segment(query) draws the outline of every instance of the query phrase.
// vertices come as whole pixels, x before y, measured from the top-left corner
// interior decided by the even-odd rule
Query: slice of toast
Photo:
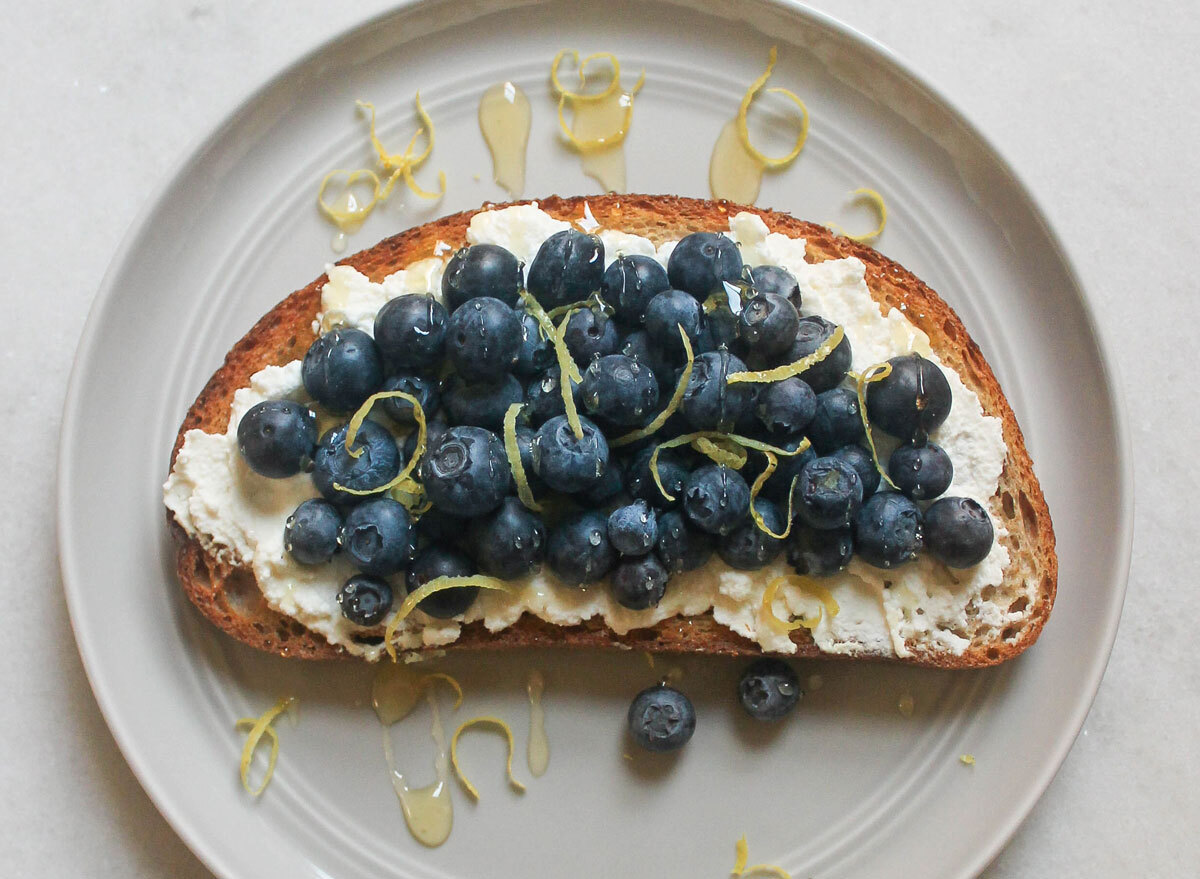
[[[854,256],[866,265],[866,283],[883,314],[896,307],[929,336],[933,350],[978,396],[985,413],[1001,418],[1007,455],[996,495],[990,500],[990,513],[1008,529],[1003,541],[1010,555],[1003,586],[1017,584],[1009,610],[1021,616],[1001,631],[972,622],[964,634],[971,645],[958,655],[911,638],[905,643],[912,655],[900,661],[929,666],[956,668],[992,665],[1017,655],[1037,639],[1054,603],[1057,581],[1057,561],[1051,519],[1016,419],[988,364],[956,314],[934,291],[899,265],[869,247],[776,211],[674,196],[614,195],[586,198],[600,226],[640,235],[657,244],[697,231],[726,231],[730,217],[743,210],[759,214],[771,231],[806,239],[809,262]],[[168,510],[168,519],[178,541],[177,570],[189,599],[219,628],[248,644],[280,655],[315,659],[346,657],[352,654],[267,606],[251,570],[222,561],[185,533]],[[668,618],[651,627],[616,635],[599,617],[574,626],[554,625],[528,614],[500,632],[488,632],[480,621],[465,625],[459,638],[445,649],[492,649],[522,647],[582,647],[751,656],[763,654],[760,646],[715,621],[711,612],[699,616]],[[178,433],[171,459],[173,464],[189,429],[221,434],[227,429],[233,395],[260,369],[302,358],[314,339],[313,325],[326,279],[324,275],[280,302],[236,344],[190,408]],[[419,259],[436,255],[438,241],[457,249],[464,244],[472,211],[460,213],[402,232],[342,261],[376,282]],[[583,215],[584,199],[550,197],[537,205],[556,219],[573,220]],[[790,634],[800,657],[825,656],[804,628]],[[379,643],[380,630],[363,635],[364,643]],[[1031,601],[1023,584],[1036,583]]]

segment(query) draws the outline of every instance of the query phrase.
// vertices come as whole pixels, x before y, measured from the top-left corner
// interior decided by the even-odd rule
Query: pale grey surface
[[[1186,445],[1200,425],[1187,397],[1191,327],[1200,313],[1191,281],[1197,270],[1196,196],[1197,76],[1192,56],[1200,25],[1183,3],[1128,16],[1124,6],[997,3],[973,7],[856,2],[828,9],[896,50],[968,112],[1030,184],[1074,257],[1107,334],[1117,345],[1138,457],[1138,531],[1126,614],[1110,668],[1086,728],[1055,783],[987,877],[1190,874],[1200,863],[1193,827],[1200,817],[1194,730],[1199,722],[1197,676],[1190,666],[1194,570],[1183,553],[1192,543],[1183,498],[1198,482]],[[98,279],[148,190],[246,91],[293,56],[385,4],[338,12],[325,3],[257,4],[254,8],[139,2],[99,11],[52,2],[11,21],[0,38],[9,129],[0,141],[9,198],[4,240],[12,257],[3,295],[13,338],[5,348],[4,423],[16,458],[2,535],[9,611],[9,659],[0,675],[6,699],[0,715],[3,854],[14,875],[42,873],[101,876],[207,875],[158,815],[120,758],[91,697],[71,637],[58,581],[52,520],[53,449],[71,354]]]

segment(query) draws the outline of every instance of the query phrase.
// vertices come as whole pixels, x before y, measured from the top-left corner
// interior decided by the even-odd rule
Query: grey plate
[[[248,99],[184,163],[130,232],[98,294],[78,352],[62,433],[58,527],[65,583],[77,640],[99,703],[123,752],[152,798],[193,850],[220,876],[416,876],[641,875],[722,875],[732,865],[734,840],[747,832],[753,861],[775,861],[802,877],[896,876],[918,865],[926,877],[963,877],[983,869],[1028,812],[1064,758],[1098,687],[1119,618],[1132,537],[1129,445],[1107,358],[1062,246],[1013,172],[948,102],[884,49],[836,22],[798,6],[759,0],[737,5],[739,20],[725,20],[675,3],[412,3],[333,40],[280,74]],[[684,661],[684,686],[696,699],[701,725],[691,745],[670,764],[623,757],[622,719],[629,697],[656,677],[641,656],[523,654],[447,661],[469,689],[461,717],[498,712],[523,736],[526,712],[521,680],[531,666],[546,670],[551,771],[519,799],[502,784],[500,741],[471,740],[465,752],[484,797],[474,806],[458,795],[455,833],[441,850],[424,850],[408,836],[384,771],[377,724],[366,705],[371,670],[352,664],[315,665],[274,659],[236,645],[200,619],[177,589],[159,491],[179,419],[225,352],[261,314],[332,261],[330,230],[314,208],[314,187],[328,169],[362,165],[370,158],[354,98],[374,99],[389,143],[412,133],[411,94],[419,87],[437,126],[438,145],[422,177],[445,168],[451,189],[433,206],[410,198],[376,213],[351,244],[356,248],[431,217],[501,199],[475,119],[477,97],[494,80],[516,79],[534,102],[528,194],[595,192],[573,155],[558,145],[545,72],[559,47],[617,51],[629,71],[648,70],[627,148],[630,190],[706,195],[708,150],[773,43],[781,49],[776,81],[802,93],[813,115],[810,143],[792,168],[767,178],[760,203],[816,220],[870,221],[847,213],[845,194],[866,184],[886,194],[892,220],[878,247],[923,277],[956,308],[990,360],[1017,412],[1053,513],[1062,563],[1058,605],[1041,641],[1017,662],[979,673],[940,673],[865,664],[814,664],[825,681],[790,722],[769,731],[743,721],[731,698],[738,667],[724,661]],[[301,696],[302,720],[283,728],[277,777],[262,801],[252,802],[238,787],[236,717],[260,712],[283,693]],[[417,715],[395,731],[404,763],[420,773],[429,758],[427,719]],[[912,719],[895,710],[905,691],[917,700]]]

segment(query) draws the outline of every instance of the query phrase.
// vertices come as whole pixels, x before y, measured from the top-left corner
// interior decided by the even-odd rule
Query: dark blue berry
[[[632,426],[644,424],[648,415],[654,415],[659,399],[659,385],[651,369],[623,354],[613,354],[593,360],[583,373],[582,400],[589,415],[616,425]]]
[[[729,384],[728,375],[746,371],[746,365],[726,350],[701,354],[695,358],[690,380],[683,397],[680,411],[695,430],[731,431],[735,424],[753,410],[755,395],[754,384],[746,382]]]
[[[547,560],[552,571],[567,585],[578,586],[598,581],[606,575],[616,560],[617,554],[609,542],[607,534],[607,518],[601,513],[593,511],[583,511],[566,516],[551,529],[547,546]]]
[[[599,481],[576,494],[578,501],[583,505],[588,507],[597,508],[605,506],[615,499],[624,491],[626,475],[624,461],[611,454]]]
[[[739,320],[739,335],[749,347],[765,357],[774,358],[786,352],[794,342],[801,322],[796,309],[786,297],[771,292],[759,292],[744,303]]]
[[[738,315],[731,311],[725,299],[721,298],[712,310],[705,314],[701,334],[694,347],[696,354],[725,349],[739,355],[748,348],[741,334]]]
[[[360,330],[349,328],[337,328],[319,337],[308,349],[302,363],[302,378],[305,389],[312,398],[332,413],[347,414],[355,410],[382,385],[384,374],[383,360],[379,350],[372,338]]]
[[[529,268],[527,283],[528,292],[547,310],[584,300],[601,288],[604,271],[604,246],[600,237],[569,229],[552,234],[540,247]]]
[[[441,401],[437,380],[433,377],[412,372],[402,372],[386,379],[381,389],[383,392],[398,391],[414,396],[419,402],[427,421],[438,408]],[[416,422],[413,405],[410,401],[396,396],[382,399],[379,404],[385,413],[397,424],[403,426],[414,426]]]
[[[416,529],[418,537],[418,545],[423,547],[432,543],[446,543],[451,544],[461,538],[463,524],[463,520],[436,508],[430,508],[422,514],[416,524]]]
[[[807,434],[818,454],[828,455],[844,446],[856,443],[865,438],[865,434],[858,399],[855,392],[847,388],[834,388],[817,395],[814,415],[807,429]]]
[[[849,444],[834,451],[830,456],[846,462],[852,466],[858,474],[863,487],[864,500],[874,494],[880,485],[881,477],[869,450],[858,444]]]
[[[697,232],[684,237],[672,251],[668,259],[667,272],[672,287],[685,291],[701,301],[714,293],[724,293],[723,282],[736,282],[741,279],[743,263],[739,249],[733,240],[719,233]]]
[[[593,422],[583,416],[579,419],[584,435],[578,439],[564,414],[548,420],[538,430],[533,449],[533,461],[536,472],[551,489],[568,493],[581,491],[600,481],[609,458],[609,449],[603,433]]]
[[[371,576],[359,574],[349,578],[339,591],[336,598],[343,616],[354,624],[362,626],[375,626],[383,621],[391,607],[393,597],[392,588],[387,581]]]
[[[780,267],[771,265],[761,265],[750,268],[750,280],[753,287],[760,292],[773,293],[788,299],[795,309],[799,310],[802,302],[800,289],[796,278],[788,271]]]
[[[712,534],[723,535],[730,533],[746,518],[749,507],[749,488],[739,472],[723,465],[710,464],[698,468],[689,475],[683,491],[683,508],[688,517],[697,527]]]
[[[848,527],[828,530],[811,528],[797,521],[787,542],[786,553],[788,562],[798,574],[810,576],[828,576],[844,569],[853,555],[854,543],[852,529]]]
[[[446,430],[436,443],[430,443],[420,465],[421,481],[431,502],[445,512],[462,517],[480,516],[498,507],[507,493],[511,477],[511,471],[503,443],[497,435],[485,429],[472,426],[455,426]]]
[[[904,495],[893,491],[881,491],[872,496],[858,512],[855,525],[855,543],[858,556],[875,567],[891,568],[914,559],[923,544],[923,519],[920,509]]]
[[[596,358],[611,354],[618,350],[621,339],[617,323],[598,306],[588,306],[572,312],[567,319],[567,324],[563,334],[564,342],[574,361],[580,368],[584,368]]]
[[[541,324],[534,316],[523,310],[518,310],[517,314],[520,319],[522,328],[522,341],[513,370],[517,375],[525,379],[539,376],[556,363],[556,356],[552,340],[543,335]]]
[[[469,300],[452,313],[448,322],[446,338],[446,353],[458,374],[468,381],[495,381],[502,375],[513,369],[523,342],[522,325],[517,312],[499,300],[489,297],[479,297]]]
[[[642,691],[634,698],[628,713],[628,725],[632,740],[641,747],[652,752],[667,752],[677,750],[685,745],[694,734],[696,723],[695,711],[690,700],[681,692],[665,685],[658,685]]]
[[[649,336],[668,356],[680,359],[685,352],[679,330],[681,326],[695,350],[705,324],[701,303],[682,290],[670,289],[656,295],[647,306],[645,317],[645,329]]]
[[[506,497],[498,509],[484,517],[473,521],[469,530],[471,549],[483,573],[504,579],[515,579],[525,576],[537,568],[545,557],[546,547],[546,529],[541,516],[527,509],[516,497]]]
[[[435,445],[450,425],[446,422],[443,413],[439,411],[434,417],[428,419],[426,423],[426,449]],[[405,438],[402,445],[403,457],[405,461],[410,461],[415,453],[418,437],[418,430],[412,430]]]
[[[839,459],[828,457],[818,457],[808,462],[802,469],[794,491],[795,511],[802,521],[814,528],[823,529],[841,528],[850,525],[862,505],[862,484],[855,469],[849,464]]]
[[[916,353],[893,358],[887,362],[893,367],[889,376],[868,385],[866,389],[867,413],[872,424],[901,440],[926,435],[942,424],[950,412],[952,401],[950,387],[941,369],[935,364]]]
[[[677,383],[676,374],[676,366],[660,344],[655,342],[644,329],[639,329],[625,336],[621,348],[621,353],[635,360],[652,371],[657,381],[661,398],[667,398],[673,392]]]
[[[644,319],[646,308],[652,298],[670,287],[666,270],[654,258],[643,255],[625,255],[617,257],[603,273],[601,292],[603,299],[614,308],[617,317],[629,324],[640,324]]]
[[[972,499],[963,497],[944,497],[933,503],[924,513],[925,544],[931,554],[949,567],[958,568],[972,567],[982,561],[990,552],[994,539],[993,525],[987,512],[980,504]]]
[[[759,421],[770,435],[780,436],[803,433],[812,420],[816,410],[816,395],[805,381],[793,376],[781,381],[764,385],[758,393],[755,408]]]
[[[762,721],[777,721],[793,710],[803,695],[796,672],[787,663],[775,658],[762,658],[752,663],[743,673],[738,684],[738,695],[743,708],[752,718]]]
[[[356,506],[346,515],[340,538],[340,544],[347,555],[363,573],[382,577],[389,576],[403,570],[412,553],[415,536],[410,517],[404,506],[390,498],[382,497],[369,499]]]
[[[667,570],[654,554],[638,556],[626,556],[618,560],[612,572],[609,583],[611,592],[617,603],[626,608],[634,610],[643,610],[658,605],[664,595],[669,575]]]
[[[893,450],[888,462],[888,472],[897,489],[913,500],[931,500],[940,496],[948,489],[953,479],[954,469],[950,457],[940,446],[928,441],[920,442],[910,440]]]
[[[816,453],[809,447],[796,455],[777,455],[777,466],[760,490],[761,495],[786,507],[793,480],[797,479],[805,464],[817,457]],[[746,465],[741,472],[749,485],[765,470],[765,457],[758,453],[751,451]],[[784,440],[774,440],[772,444],[788,451],[793,451],[807,440],[802,435],[796,434]]]
[[[658,532],[657,554],[670,574],[696,569],[708,561],[713,551],[713,540],[709,534],[693,526],[681,510],[670,510],[660,515]]]
[[[417,553],[408,568],[405,580],[407,592],[411,594],[421,587],[438,578],[472,576],[478,572],[469,558],[454,550],[435,544],[426,547]],[[478,586],[462,586],[433,593],[418,603],[417,609],[437,619],[449,619],[465,613],[475,601],[479,591]]]
[[[511,307],[518,303],[518,292],[523,283],[521,265],[516,256],[506,249],[497,245],[484,243],[465,247],[456,252],[447,264],[441,282],[442,295],[448,309],[452,312],[469,299],[480,297],[488,297],[500,300]]]
[[[799,375],[818,394],[836,387],[844,378],[852,363],[852,351],[849,335],[845,334],[841,342],[822,360],[810,367]],[[792,363],[815,352],[836,331],[836,325],[817,315],[801,317],[795,340],[779,359],[782,363]]]
[[[310,466],[317,441],[317,424],[315,415],[307,406],[290,400],[268,400],[256,404],[247,411],[238,424],[237,433],[238,448],[250,469],[263,476],[271,478],[283,478],[295,475]]]
[[[551,418],[565,414],[565,407],[561,390],[561,371],[558,366],[551,366],[542,376],[531,379],[525,386],[526,407],[524,413],[533,425],[539,425]],[[570,380],[572,395],[578,409],[582,409],[582,396],[580,384]]]
[[[660,453],[655,464],[663,488],[674,500],[668,500],[662,493],[650,470],[650,461],[653,454],[653,447],[648,447],[639,452],[632,461],[627,476],[627,488],[633,497],[645,500],[658,509],[671,509],[682,504],[683,489],[688,476],[688,468],[670,451]]]
[[[524,402],[524,390],[520,381],[514,375],[504,375],[497,381],[466,383],[453,379],[444,397],[444,406],[451,422],[458,425],[474,425],[498,432],[502,429],[504,416],[512,404]]]
[[[767,533],[750,516],[719,540],[717,550],[721,558],[731,567],[742,570],[757,570],[772,561],[783,549],[784,541]],[[754,508],[762,517],[764,523],[774,534],[782,534],[786,526],[785,516],[775,504],[763,498],[756,498]]]
[[[443,355],[448,313],[445,307],[430,295],[404,295],[389,300],[377,313],[374,324],[374,338],[390,370],[431,370],[438,365]]]
[[[343,522],[336,507],[323,499],[310,499],[301,503],[286,521],[284,532],[284,548],[298,563],[312,565],[328,561],[338,549],[338,536]]]
[[[645,500],[638,500],[626,506],[619,507],[610,514],[608,521],[608,534],[610,542],[617,551],[623,555],[636,556],[645,555],[654,549],[658,536],[658,526],[656,513]]]
[[[359,502],[361,497],[339,490],[335,485],[359,491],[367,491],[384,486],[398,474],[401,466],[400,453],[389,430],[368,418],[362,424],[355,437],[353,449],[362,453],[357,457],[352,457],[345,447],[348,424],[332,428],[322,437],[314,455],[313,482],[324,498],[337,505],[344,506]]]

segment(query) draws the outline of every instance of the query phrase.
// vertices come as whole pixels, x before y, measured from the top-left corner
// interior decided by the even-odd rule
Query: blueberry
[[[713,309],[705,314],[701,334],[694,347],[696,353],[701,353],[726,349],[740,355],[748,347],[741,335],[739,316],[731,311],[725,299],[721,298]]]
[[[504,416],[510,406],[524,401],[524,389],[520,381],[513,375],[504,375],[497,382],[484,381],[467,384],[459,380],[453,380],[445,394],[445,408],[451,422],[460,425],[474,425],[498,432],[502,430]]]
[[[392,376],[385,380],[381,391],[400,391],[417,398],[427,420],[439,407],[441,400],[436,379],[428,376],[406,371]],[[402,398],[392,397],[383,399],[379,404],[385,413],[397,424],[403,426],[412,426],[416,424],[413,404]]]
[[[399,472],[401,464],[400,453],[389,430],[367,418],[356,433],[353,449],[362,453],[356,458],[351,456],[345,446],[348,423],[328,430],[321,439],[314,455],[313,482],[324,498],[337,505],[342,506],[358,503],[361,497],[336,489],[334,484],[359,491],[365,491],[380,488],[392,480]]]
[[[931,554],[949,567],[958,568],[972,567],[982,561],[990,552],[994,538],[993,526],[987,511],[975,500],[963,497],[944,497],[933,503],[924,513],[925,543]]]
[[[449,427],[442,412],[437,412],[434,417],[428,419],[426,423],[426,449],[433,447]],[[418,436],[418,431],[413,430],[405,438],[402,445],[403,457],[405,461],[411,460],[415,453]]]
[[[867,386],[866,393],[867,411],[870,421],[892,436],[905,439],[928,434],[942,424],[949,414],[952,402],[950,387],[941,369],[935,364],[917,354],[911,354],[889,359],[892,369],[888,376]]]
[[[430,370],[437,366],[443,355],[448,315],[446,308],[430,295],[404,295],[389,300],[377,313],[374,324],[374,339],[390,370]]]
[[[858,399],[855,392],[847,388],[835,388],[818,394],[813,418],[808,427],[807,434],[818,454],[828,455],[844,446],[856,443],[865,438],[865,434]]]
[[[792,345],[799,329],[800,319],[796,309],[786,297],[775,293],[759,292],[744,303],[739,320],[739,336],[752,348],[765,357],[777,357],[787,351]]]
[[[863,494],[864,500],[874,494],[878,488],[881,480],[881,476],[869,450],[858,444],[848,444],[831,453],[830,457],[836,458],[850,464],[858,474],[863,487]]]
[[[805,381],[793,376],[784,380],[764,385],[758,393],[755,408],[759,420],[769,434],[778,436],[802,433],[808,426],[816,412],[816,395]]]
[[[852,351],[849,336],[844,334],[842,342],[826,357],[799,375],[818,394],[836,387],[844,378],[851,365]],[[818,316],[800,317],[799,329],[793,343],[780,359],[785,363],[794,362],[815,352],[835,331],[836,325]]]
[[[786,555],[788,562],[798,574],[809,576],[828,576],[844,569],[853,555],[854,543],[852,529],[848,527],[828,530],[814,529],[796,521],[787,542]]]
[[[446,353],[457,372],[467,381],[494,381],[514,367],[523,341],[521,320],[514,310],[499,300],[489,297],[477,297],[466,302],[451,314],[447,325]]]
[[[552,418],[539,427],[533,448],[533,461],[536,472],[552,489],[567,493],[581,491],[601,480],[609,457],[608,443],[599,428],[587,418],[580,417],[579,421],[584,434],[583,438],[577,438],[565,415]]]
[[[584,300],[601,289],[604,272],[604,246],[600,238],[570,228],[553,234],[541,245],[528,271],[527,290],[547,310]]]
[[[540,494],[546,490],[545,484],[535,472],[533,464],[533,445],[537,432],[525,425],[519,424],[516,427],[516,440],[520,456],[521,464],[531,491],[535,494]],[[516,493],[515,479],[510,487],[510,491]],[[508,459],[506,448],[506,461]]]
[[[503,501],[499,508],[482,518],[473,520],[469,530],[469,538],[475,558],[484,573],[507,580],[525,576],[537,568],[543,560],[546,550],[546,529],[541,516],[527,509],[517,498],[509,496]]]
[[[640,556],[649,553],[654,547],[658,537],[657,515],[645,500],[638,500],[626,506],[620,507],[612,512],[608,519],[608,534],[610,542],[619,553],[629,556]]]
[[[745,481],[737,471],[723,465],[710,464],[698,468],[689,475],[683,493],[683,508],[690,520],[699,528],[712,534],[723,535],[730,533],[746,518],[749,507],[749,489]]]
[[[462,517],[472,517],[482,515],[498,507],[508,490],[511,474],[503,442],[493,433],[483,428],[471,426],[456,426],[446,430],[436,443],[430,443],[420,465],[421,481],[431,502],[443,511]]]
[[[341,516],[333,505],[321,499],[310,499],[301,503],[286,521],[284,532],[284,548],[298,563],[312,565],[328,561],[338,549],[338,536],[342,523]]]
[[[954,469],[949,455],[939,446],[931,442],[911,440],[902,444],[893,451],[888,462],[888,472],[897,489],[913,500],[931,500],[940,496],[949,488],[953,478]]]
[[[661,396],[667,398],[673,392],[677,383],[676,376],[676,368],[661,345],[652,340],[646,330],[639,329],[627,335],[623,341],[620,352],[650,369],[655,376]]]
[[[592,361],[583,374],[582,399],[588,414],[616,425],[633,426],[643,424],[648,414],[653,414],[659,400],[659,385],[651,369],[622,354],[612,354]]]
[[[701,354],[695,358],[690,380],[683,397],[680,411],[695,430],[709,430],[728,431],[748,413],[753,410],[755,391],[752,383],[728,383],[728,375],[746,370],[746,365],[726,350]]]
[[[390,497],[368,499],[352,509],[345,518],[339,541],[346,554],[363,573],[383,577],[402,571],[411,556],[415,537],[410,517],[404,506]]]
[[[830,457],[818,457],[808,462],[802,469],[795,488],[794,496],[796,512],[802,521],[814,528],[823,529],[841,528],[850,525],[862,505],[862,484],[854,468],[844,461]]]
[[[659,454],[656,464],[659,478],[663,487],[674,499],[669,501],[661,492],[650,470],[650,460],[653,454],[653,448],[649,447],[639,452],[632,461],[627,476],[627,488],[634,498],[643,499],[658,509],[670,509],[681,505],[684,487],[688,476],[688,469],[675,455],[668,451]]]
[[[384,379],[383,359],[378,348],[370,336],[358,329],[337,328],[319,337],[308,349],[302,362],[302,378],[304,387],[310,396],[329,411],[338,414],[352,413],[372,394],[378,390]]]
[[[461,537],[463,520],[435,508],[430,508],[424,512],[416,522],[416,530],[418,537],[418,545],[422,547],[434,543],[453,543]]]
[[[752,517],[748,517],[718,541],[717,551],[721,558],[731,567],[742,570],[757,570],[776,558],[783,548],[784,541],[769,534],[759,527]],[[775,504],[763,498],[756,498],[755,509],[762,517],[765,525],[776,534],[782,533],[786,527],[786,517]]]
[[[786,508],[791,486],[806,464],[818,456],[811,448],[806,448],[803,452],[793,455],[778,455],[776,468],[760,490],[762,495]],[[765,468],[765,457],[751,451],[747,465],[740,471],[750,485]],[[772,444],[789,451],[794,451],[805,439],[802,435],[796,434],[785,440],[773,440]]]
[[[532,424],[539,425],[551,418],[565,414],[565,407],[561,391],[561,371],[558,366],[551,366],[542,376],[531,379],[525,386],[526,407],[523,413],[528,416]],[[571,380],[572,395],[578,409],[582,409],[582,400],[581,385]]]
[[[605,576],[616,561],[617,555],[610,543],[607,534],[607,519],[603,514],[593,511],[583,511],[566,516],[551,529],[547,546],[547,559],[550,567],[560,580],[571,586],[578,586],[596,582]]]
[[[556,363],[556,355],[552,341],[544,336],[540,322],[532,315],[523,310],[518,310],[517,314],[521,322],[522,332],[522,339],[513,371],[519,376],[525,379],[539,376]]]
[[[678,358],[683,356],[684,350],[679,331],[680,326],[695,349],[700,338],[704,323],[701,303],[685,292],[675,289],[670,289],[656,295],[647,306],[645,317],[645,328],[650,338],[670,356]]]
[[[667,752],[677,750],[685,745],[694,734],[696,723],[695,711],[690,700],[681,692],[665,685],[657,685],[644,690],[635,697],[628,712],[628,727],[633,740],[644,749],[654,752]]]
[[[589,306],[572,312],[567,319],[567,324],[563,334],[564,342],[569,352],[577,365],[583,368],[592,362],[594,358],[612,354],[618,350],[621,339],[617,323],[598,306]]]
[[[599,480],[576,495],[582,505],[594,508],[602,507],[619,496],[625,490],[625,466],[623,461],[610,453],[608,462]]]
[[[623,255],[616,258],[605,271],[602,278],[601,295],[614,309],[617,317],[629,324],[640,324],[643,320],[647,305],[654,296],[670,287],[666,270],[654,258],[643,255]]]
[[[800,289],[796,277],[785,269],[772,265],[761,265],[750,268],[750,280],[753,287],[760,292],[776,294],[787,299],[798,312],[802,302]]]
[[[609,584],[612,595],[619,605],[632,610],[644,610],[658,605],[664,596],[669,574],[659,559],[653,553],[641,556],[626,556],[618,560],[612,572]]]
[[[857,555],[868,563],[879,568],[891,568],[914,559],[924,543],[922,515],[920,509],[909,499],[897,491],[881,491],[872,496],[858,512],[855,524],[855,542]]]
[[[315,414],[303,404],[287,400],[267,400],[256,404],[247,411],[238,424],[237,433],[238,448],[250,469],[263,476],[271,478],[284,478],[298,474],[311,464],[317,439],[317,424]]]
[[[457,251],[447,264],[441,280],[442,296],[449,310],[453,311],[469,300],[478,297],[488,297],[500,300],[511,307],[517,304],[519,297],[518,292],[523,283],[521,264],[513,253],[497,245],[484,243],[462,248]]]
[[[669,573],[676,573],[696,569],[709,560],[713,550],[713,541],[709,534],[693,526],[681,510],[671,510],[659,515],[657,553]]]
[[[745,669],[738,683],[738,695],[743,708],[752,718],[762,721],[777,721],[794,709],[803,695],[796,672],[784,661],[774,658],[763,658],[755,661]]]
[[[740,252],[735,242],[722,234],[709,232],[697,232],[684,237],[672,251],[668,259],[667,272],[672,287],[685,291],[701,301],[714,293],[724,293],[723,282],[736,282],[741,279],[743,264]]]
[[[456,551],[434,544],[426,547],[416,554],[408,568],[405,580],[406,589],[409,594],[439,577],[459,577],[475,575],[477,571],[470,559]],[[475,601],[479,591],[478,586],[464,586],[444,590],[428,596],[417,604],[417,609],[432,617],[440,619],[449,619],[465,613]]]
[[[384,580],[371,576],[359,574],[349,578],[337,594],[336,599],[344,617],[354,624],[362,626],[375,626],[383,621],[391,607],[393,596],[391,585]]]

